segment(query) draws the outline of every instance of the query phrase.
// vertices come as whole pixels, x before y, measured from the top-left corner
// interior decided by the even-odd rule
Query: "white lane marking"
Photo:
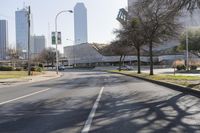
[[[83,129],[81,133],[88,133],[90,129],[92,122],[93,118],[95,115],[96,110],[98,106],[100,100],[104,89],[104,87],[102,87],[99,94],[97,99],[96,100],[95,104],[94,104],[92,109],[85,124]]]
[[[47,89],[46,89],[39,91],[26,95],[13,99],[3,102],[0,103],[0,105],[6,104],[11,102],[15,101],[29,97],[43,92],[50,90],[50,88],[49,88]]]

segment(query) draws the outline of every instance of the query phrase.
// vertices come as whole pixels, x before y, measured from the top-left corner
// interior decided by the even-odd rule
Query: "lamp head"
[[[72,10],[68,10],[69,13],[73,13],[73,11]]]

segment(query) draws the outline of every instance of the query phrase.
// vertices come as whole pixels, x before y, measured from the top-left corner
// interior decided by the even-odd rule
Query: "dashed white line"
[[[3,102],[0,103],[0,105],[2,105],[16,101],[22,99],[35,95],[40,93],[45,92],[51,89],[49,88],[47,89],[46,89],[32,93],[26,95],[13,99]]]
[[[96,110],[98,107],[99,102],[101,98],[104,88],[105,87],[102,87],[99,94],[97,100],[96,98],[95,104],[94,104],[92,109],[85,124],[83,129],[81,133],[88,133],[90,129],[92,122],[93,118],[95,115]]]

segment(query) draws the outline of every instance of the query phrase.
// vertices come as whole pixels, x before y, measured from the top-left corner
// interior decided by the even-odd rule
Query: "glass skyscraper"
[[[28,48],[28,10],[24,8],[15,12],[16,28],[16,46],[17,50],[18,50],[22,51],[27,52]]]
[[[15,13],[16,30],[16,49],[20,51],[22,54],[20,55],[24,58],[27,58],[28,46],[28,9],[26,8],[22,8],[24,9],[17,10]],[[31,38],[30,36],[30,41],[31,53],[33,50],[33,42],[32,31],[33,33],[32,28],[33,30],[32,23],[33,25],[32,20],[32,14],[31,17],[31,25],[30,32]]]
[[[6,54],[8,46],[8,24],[7,20],[0,20],[0,58],[1,60],[6,59]]]

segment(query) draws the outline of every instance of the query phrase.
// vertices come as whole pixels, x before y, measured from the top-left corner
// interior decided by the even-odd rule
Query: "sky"
[[[11,46],[15,45],[15,11],[24,7],[24,5],[30,5],[33,16],[33,33],[36,35],[45,35],[48,40],[50,40],[50,34],[55,28],[54,24],[56,14],[60,11],[65,10],[72,10],[77,2],[83,2],[87,8],[88,18],[88,41],[91,43],[95,42],[98,43],[108,43],[114,39],[113,30],[119,27],[119,23],[116,19],[119,9],[122,8],[127,7],[127,0],[1,0],[0,11],[0,19],[8,19],[9,39],[9,43]],[[72,45],[74,38],[74,19],[73,14],[67,13],[63,13],[65,14],[60,15],[58,21],[58,31],[62,31],[62,42],[63,44],[60,49],[64,46]],[[50,47],[50,41],[47,41]]]

